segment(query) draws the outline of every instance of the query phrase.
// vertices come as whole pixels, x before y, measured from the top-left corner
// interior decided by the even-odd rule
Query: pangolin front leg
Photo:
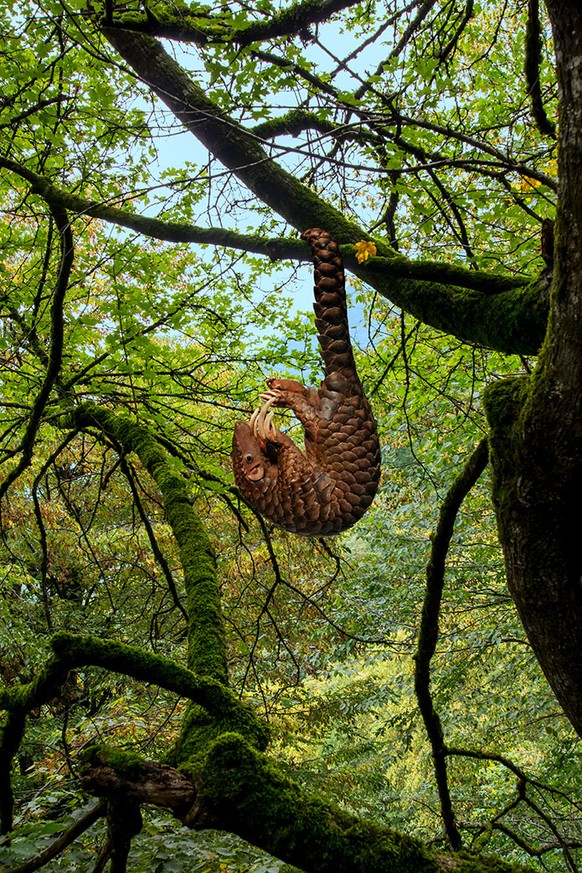
[[[302,234],[312,248],[315,271],[315,301],[316,323],[325,366],[325,377],[319,389],[309,388],[296,381],[275,378],[267,380],[268,389],[262,394],[263,406],[252,415],[249,423],[237,422],[233,439],[232,458],[235,479],[243,495],[259,512],[279,526],[298,534],[314,536],[337,533],[351,526],[361,517],[372,501],[378,486],[380,471],[380,450],[374,417],[357,375],[349,334],[342,259],[337,245],[327,232],[315,229]],[[298,448],[288,436],[274,425],[273,407],[291,409],[304,426],[305,450]]]

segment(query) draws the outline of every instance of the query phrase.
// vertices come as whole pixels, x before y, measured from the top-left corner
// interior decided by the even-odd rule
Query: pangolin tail
[[[304,232],[301,237],[309,243],[312,251],[314,266],[315,323],[317,328],[326,377],[339,371],[351,378],[357,378],[349,331],[343,262],[338,245],[326,230],[314,228]]]

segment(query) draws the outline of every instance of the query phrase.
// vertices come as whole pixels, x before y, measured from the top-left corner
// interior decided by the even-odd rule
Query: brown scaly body
[[[238,422],[235,427],[232,450],[233,470],[238,487],[250,504],[269,520],[295,534],[311,536],[335,534],[348,528],[360,519],[374,498],[380,475],[380,450],[375,420],[357,374],[349,334],[343,265],[338,245],[325,230],[311,229],[302,235],[312,248],[315,272],[315,319],[325,367],[325,377],[319,389],[309,388],[291,380],[269,379],[263,407],[255,412],[249,422]],[[300,450],[289,437],[274,426],[270,407],[290,408],[303,425],[305,432],[305,451]]]

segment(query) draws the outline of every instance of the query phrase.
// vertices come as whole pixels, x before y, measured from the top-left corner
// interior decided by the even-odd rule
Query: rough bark
[[[559,151],[560,182],[550,320],[538,367],[531,379],[502,383],[489,391],[487,407],[490,422],[495,499],[500,538],[504,549],[508,583],[533,650],[562,707],[578,734],[582,737],[582,551],[579,538],[582,531],[582,8],[577,0],[548,0],[547,5],[553,27],[560,98]]]

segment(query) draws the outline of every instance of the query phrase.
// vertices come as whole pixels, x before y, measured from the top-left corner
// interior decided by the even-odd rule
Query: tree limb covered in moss
[[[8,710],[4,724],[0,729],[0,832],[9,832],[12,827],[13,798],[11,776],[12,763],[24,736],[27,714],[49,701],[59,694],[70,671],[76,668],[94,666],[130,676],[137,680],[154,684],[188,699],[203,709],[212,723],[209,733],[215,735],[234,730],[248,738],[251,744],[263,750],[268,742],[268,729],[224,684],[208,676],[199,676],[168,659],[128,645],[98,638],[61,632],[55,635],[51,641],[54,654],[35,679],[25,685],[14,688],[0,688],[0,709]]]
[[[154,91],[191,133],[262,201],[300,231],[312,226],[324,227],[341,243],[355,243],[369,235],[273,161],[254,136],[216,106],[207,95],[155,39],[142,34],[106,28],[103,32],[140,78]],[[536,353],[543,336],[547,304],[535,285],[527,289],[521,288],[490,297],[472,293],[461,293],[445,284],[388,277],[373,267],[362,267],[353,261],[347,266],[367,281],[369,275],[373,285],[394,303],[423,321],[466,340],[500,350],[523,354]],[[379,246],[389,257],[398,257],[386,246]],[[405,271],[415,271],[407,261]]]
[[[147,535],[153,554],[161,569],[174,604],[187,622],[188,615],[178,593],[171,568],[157,541],[152,524],[142,502],[134,476],[134,471],[123,457],[120,462],[120,467],[128,483],[136,509]]]
[[[265,255],[273,259],[285,259],[311,262],[312,258],[308,248],[300,239],[276,238],[270,239],[217,227],[205,227],[159,219],[130,212],[124,209],[67,192],[53,185],[49,178],[33,172],[11,160],[0,157],[0,166],[12,171],[30,182],[32,191],[41,195],[46,201],[59,205],[80,216],[90,216],[131,229],[150,237],[176,243],[188,242],[201,244],[218,245]],[[413,261],[394,252],[382,241],[375,240],[384,256],[359,266],[351,248],[344,249],[343,256],[354,272],[364,278],[369,272],[371,282],[375,282],[384,273],[387,280],[394,278],[413,278],[419,281],[438,278],[450,284],[490,295],[525,287],[530,280],[518,277],[468,269],[451,263],[428,261]],[[368,270],[373,262],[376,268]],[[359,233],[366,235],[363,229]]]
[[[295,108],[285,113],[254,125],[252,129],[253,134],[262,139],[269,139],[281,136],[295,135],[312,130],[332,138],[338,141],[353,141],[368,144],[381,145],[382,138],[364,129],[360,122],[340,124],[325,118],[310,110],[299,108]]]
[[[543,290],[536,281],[473,270],[450,263],[427,261],[412,261],[392,250],[386,243],[376,239],[379,255],[362,264],[357,263],[351,244],[370,236],[363,228],[358,228],[269,159],[258,142],[241,128],[243,136],[237,145],[232,147],[231,162],[235,173],[240,174],[250,186],[255,183],[246,177],[251,166],[238,167],[237,156],[243,164],[250,159],[245,143],[252,147],[256,166],[261,168],[256,181],[258,192],[264,192],[264,179],[268,179],[270,205],[301,231],[310,226],[336,227],[335,236],[346,244],[342,251],[347,268],[392,302],[420,320],[464,340],[509,353],[534,355],[539,350],[547,322],[548,302]],[[273,259],[312,260],[308,246],[301,240],[264,238],[219,228],[205,228],[138,215],[119,208],[80,197],[53,186],[50,180],[0,156],[0,165],[20,175],[31,183],[33,190],[49,201],[53,201],[80,215],[88,215],[167,241],[220,245],[265,255]],[[232,134],[236,122],[228,121],[225,129]],[[281,199],[286,190],[287,206]]]
[[[200,705],[219,723],[242,732],[260,747],[264,747],[267,735],[265,727],[239,699],[236,695],[220,682],[206,676],[200,676],[179,666],[169,659],[128,645],[98,638],[61,632],[52,639],[52,646],[56,655],[71,668],[92,665],[130,676],[140,681],[148,682],[192,700]]]
[[[36,678],[26,685],[15,688],[0,688],[0,708],[8,710],[16,719],[46,703],[57,695],[69,672],[80,667],[93,666],[129,676],[139,681],[150,683],[196,702],[225,729],[241,732],[261,748],[265,747],[267,735],[265,726],[238,699],[235,694],[217,680],[207,676],[200,676],[162,656],[147,652],[140,648],[93,636],[68,633],[63,631],[52,637],[51,644],[54,654]],[[18,733],[13,727],[2,736],[3,749],[7,757],[12,757],[19,745]],[[8,748],[9,738],[12,745]]]
[[[220,828],[238,835],[252,844],[310,873],[353,873],[356,869],[370,873],[521,873],[526,873],[527,868],[468,853],[443,853],[432,851],[416,840],[389,828],[369,823],[306,791],[290,780],[268,759],[235,734],[227,734],[217,740],[203,760],[184,765],[181,771],[150,763],[118,750],[98,747],[89,750],[83,770],[84,787],[91,793],[109,797],[128,796],[140,803],[153,803],[169,807],[188,826],[195,829]]]
[[[327,21],[334,13],[358,4],[362,0],[299,0],[259,21],[250,19],[241,26],[233,26],[229,19],[220,15],[212,15],[201,11],[191,12],[186,9],[182,12],[159,10],[146,14],[121,12],[116,18],[115,13],[106,20],[107,26],[118,26],[155,36],[200,45],[219,43],[225,39],[242,47],[261,41],[275,39],[303,32],[308,35],[308,27]]]
[[[125,452],[135,452],[160,489],[167,518],[179,547],[187,594],[188,614],[189,667],[193,672],[214,678],[223,683],[227,684],[226,650],[214,551],[208,536],[188,496],[185,481],[176,471],[168,455],[144,425],[138,424],[125,415],[121,415],[89,403],[77,408],[63,424],[69,423],[76,427],[97,427],[116,441]]]

